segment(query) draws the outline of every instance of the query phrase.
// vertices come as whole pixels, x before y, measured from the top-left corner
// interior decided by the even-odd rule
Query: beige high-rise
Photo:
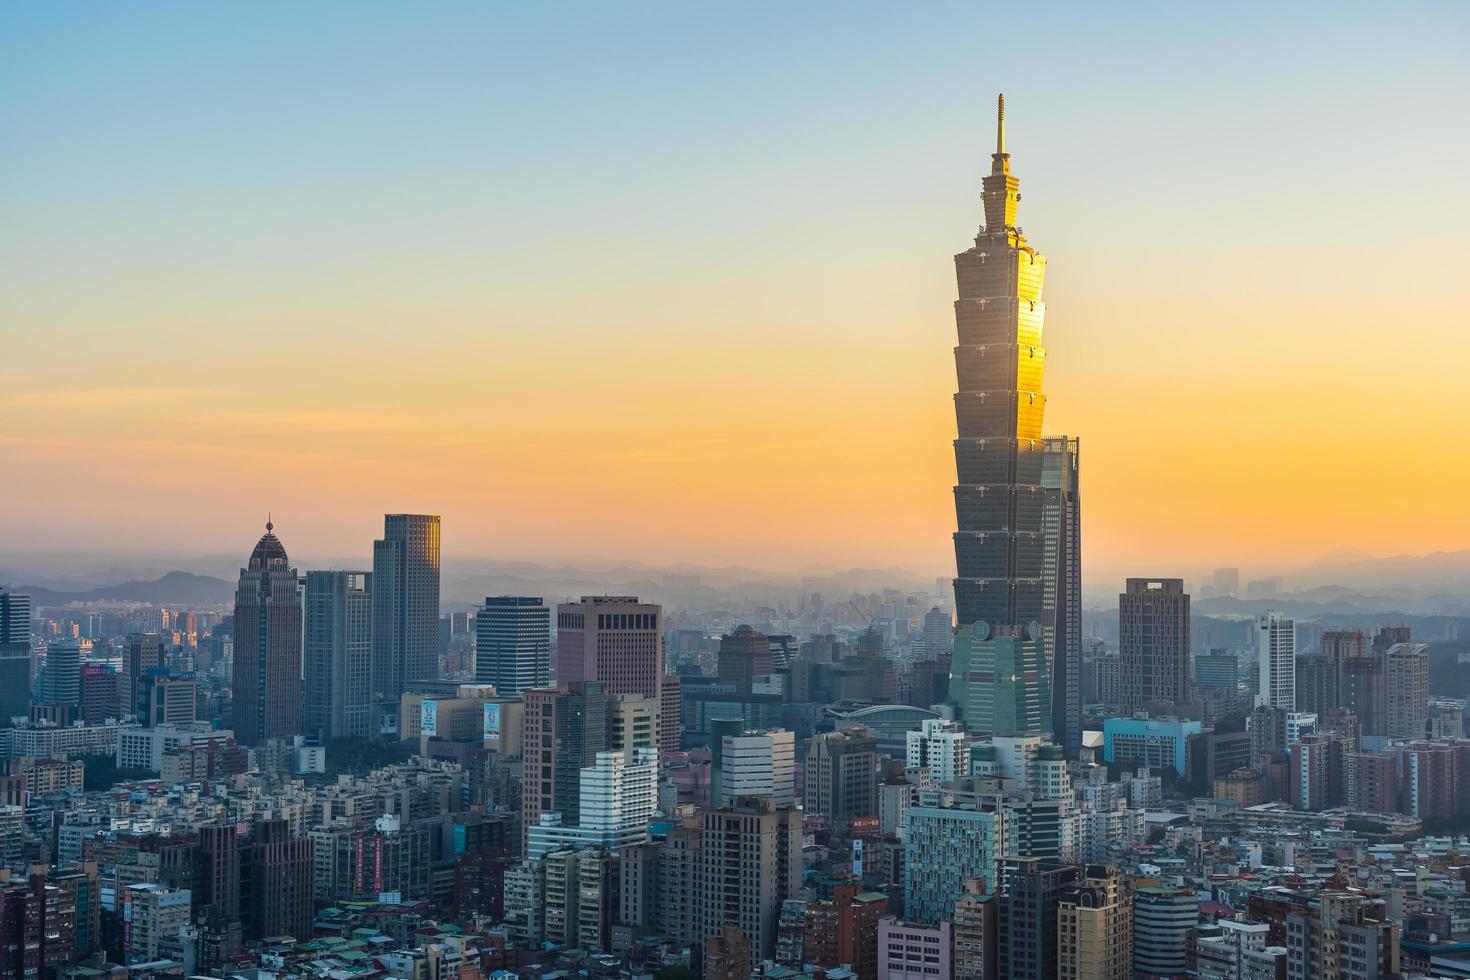
[[[1121,873],[1111,866],[1091,865],[1086,867],[1081,881],[1063,891],[1058,908],[1058,980],[1127,980],[1132,975],[1133,908]]]

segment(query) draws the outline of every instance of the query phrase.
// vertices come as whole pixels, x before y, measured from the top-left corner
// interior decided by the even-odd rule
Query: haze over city
[[[975,235],[995,91],[1007,92],[1025,230],[1049,253],[1047,430],[1081,436],[1086,575],[1109,580],[1146,568],[1190,576],[1219,563],[1280,574],[1342,549],[1377,555],[1470,549],[1463,506],[1462,287],[1470,204],[1463,187],[1466,11],[1459,5],[1264,6],[1007,9],[1003,28],[980,6],[744,8],[331,5],[188,9],[160,4],[69,9],[32,3],[0,10],[0,100],[6,157],[0,457],[7,473],[1,554],[234,554],[272,510],[297,555],[357,556],[384,510],[442,513],[447,556],[736,565],[765,569],[897,567],[930,577],[953,573],[953,255]]]

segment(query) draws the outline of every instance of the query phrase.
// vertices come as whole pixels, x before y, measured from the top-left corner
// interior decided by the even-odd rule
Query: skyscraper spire
[[[1017,232],[1016,219],[1017,204],[1019,200],[1019,181],[1010,174],[1008,151],[1005,142],[1005,101],[1002,93],[997,100],[996,151],[992,156],[992,173],[982,179],[983,190],[982,196],[985,218],[985,233],[989,236],[1017,243],[1024,243]]]
[[[1005,104],[1003,92],[998,97],[997,128],[997,146],[996,153],[1004,156],[1006,152],[1005,145]]]

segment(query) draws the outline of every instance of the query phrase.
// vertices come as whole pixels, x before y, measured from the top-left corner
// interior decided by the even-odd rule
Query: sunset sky
[[[1265,575],[1345,547],[1378,554],[1470,548],[1470,335],[1470,124],[1470,4],[1076,4],[353,4],[4,4],[0,15],[0,550],[249,550],[268,509],[293,556],[367,554],[385,511],[441,512],[447,553],[536,560],[621,559],[765,567],[900,565],[929,575],[953,572],[953,254],[969,246],[980,218],[979,178],[990,166],[995,93],[1005,91],[1024,231],[1048,257],[1048,431],[1082,438],[1084,561],[1091,574],[1187,575],[1224,563]]]

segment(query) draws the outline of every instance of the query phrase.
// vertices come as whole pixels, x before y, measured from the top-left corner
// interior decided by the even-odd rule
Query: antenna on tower
[[[997,124],[997,140],[996,153],[1003,156],[1006,153],[1005,144],[1005,104],[1003,92],[998,97]]]

